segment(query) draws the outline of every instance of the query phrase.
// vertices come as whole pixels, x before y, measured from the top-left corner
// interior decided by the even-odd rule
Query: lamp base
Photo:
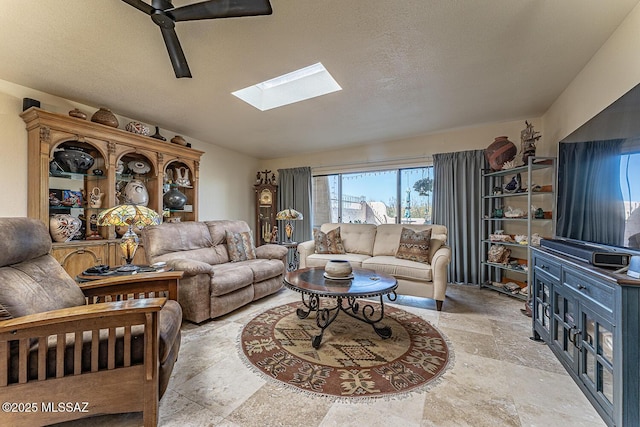
[[[135,265],[131,264],[126,264],[117,268],[115,271],[120,272],[132,272],[140,270],[140,266]]]

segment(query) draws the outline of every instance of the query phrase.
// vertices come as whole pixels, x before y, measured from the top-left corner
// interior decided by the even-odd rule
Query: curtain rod
[[[415,156],[400,158],[396,158],[388,160],[352,162],[318,166],[311,166],[313,172],[323,172],[343,170],[343,172],[346,168],[353,167],[360,167],[359,171],[364,169],[368,170],[383,167],[399,166],[404,167],[418,167],[430,165],[434,159],[429,155],[427,156]]]

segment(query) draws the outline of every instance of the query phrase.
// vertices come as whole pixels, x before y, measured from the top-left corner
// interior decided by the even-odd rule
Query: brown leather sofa
[[[76,283],[50,254],[51,239],[45,226],[40,221],[27,218],[0,218],[0,401],[23,404],[14,411],[0,411],[0,425],[44,425],[107,413],[143,412],[145,426],[157,425],[158,402],[165,390],[180,347],[181,308],[177,302],[160,295],[175,296],[180,272],[142,274],[90,282],[84,289]],[[60,410],[56,402],[78,402],[79,407]]]
[[[256,258],[231,263],[227,245],[226,232],[239,233],[251,232],[247,222],[236,220],[218,220],[201,222],[165,223],[155,226],[146,227],[142,233],[146,256],[149,263],[164,261],[171,267],[184,273],[178,292],[178,300],[182,307],[184,319],[197,323],[226,314],[253,301],[278,291],[282,286],[286,263],[287,247],[273,244],[263,245],[255,248]]]

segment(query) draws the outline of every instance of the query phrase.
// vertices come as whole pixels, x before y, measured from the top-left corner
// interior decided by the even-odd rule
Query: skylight
[[[232,94],[258,109],[264,111],[297,102],[334,92],[342,89],[320,62],[312,65],[260,83],[231,93]]]

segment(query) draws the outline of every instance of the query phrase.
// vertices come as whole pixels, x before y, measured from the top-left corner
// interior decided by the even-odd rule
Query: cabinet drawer
[[[558,280],[560,279],[561,271],[561,267],[559,263],[553,261],[546,257],[542,256],[536,254],[534,258],[534,268]]]
[[[585,301],[596,305],[594,308],[601,307],[607,314],[612,315],[614,306],[615,290],[614,285],[609,285],[605,282],[598,282],[594,281],[588,277],[578,273],[565,271],[564,282],[566,286],[580,294]]]

